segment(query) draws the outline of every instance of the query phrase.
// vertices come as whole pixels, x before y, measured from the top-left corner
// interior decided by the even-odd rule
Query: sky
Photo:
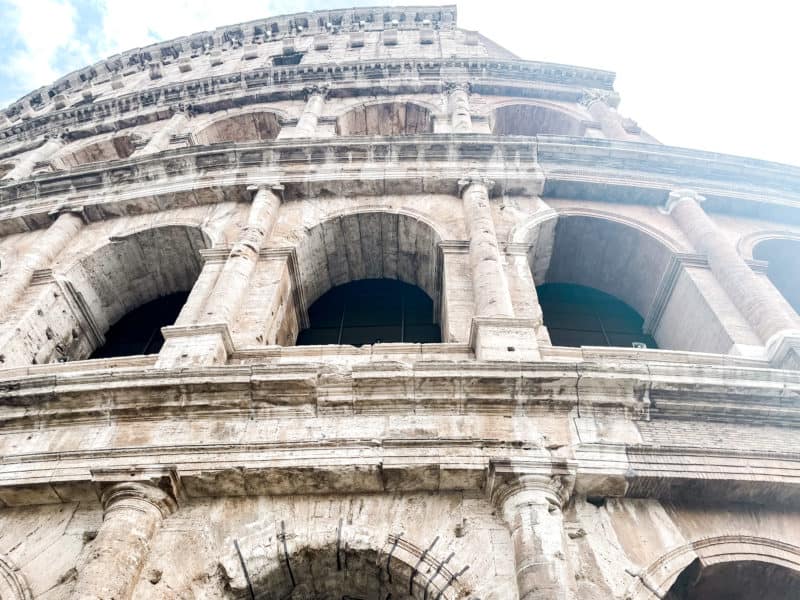
[[[800,6],[791,0],[661,0],[464,0],[457,2],[460,28],[477,30],[524,59],[563,63],[616,71],[616,89],[622,97],[619,112],[635,120],[662,143],[800,165]],[[296,12],[341,7],[412,4],[387,0],[292,0],[0,0],[0,106],[4,107],[37,87],[48,84],[62,75],[121,51],[229,24]],[[439,4],[420,0],[413,4]]]

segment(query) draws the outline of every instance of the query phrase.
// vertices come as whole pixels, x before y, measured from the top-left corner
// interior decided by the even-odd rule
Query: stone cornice
[[[150,502],[165,514],[174,509],[176,497],[170,488],[139,474],[169,470],[170,484],[179,488],[182,498],[301,494],[415,492],[472,492],[502,504],[550,502],[555,506],[563,505],[571,492],[588,497],[637,497],[692,500],[707,494],[731,501],[795,506],[800,498],[800,455],[793,453],[761,452],[676,446],[664,447],[617,444],[578,444],[572,447],[575,458],[562,458],[537,454],[497,440],[466,438],[410,440],[375,440],[356,438],[301,443],[172,445],[166,442],[162,445],[6,456],[3,460],[4,476],[0,484],[0,507],[82,501],[93,496],[99,484],[103,501],[109,501],[107,490],[125,487],[133,502]],[[97,471],[110,461],[117,465],[118,476],[100,482]]]
[[[14,370],[0,371],[0,394],[5,406],[0,415],[0,429],[13,430],[64,423],[153,418],[244,414],[261,418],[373,414],[404,415],[424,405],[431,414],[482,414],[530,415],[579,409],[583,413],[609,413],[632,419],[703,419],[754,424],[777,423],[786,426],[800,426],[800,373],[794,371],[658,362],[659,351],[653,351],[651,362],[599,359],[584,363],[486,363],[471,361],[418,361],[411,364],[389,360],[368,360],[352,366],[332,379],[326,376],[328,367],[322,362],[218,366],[201,369],[109,368],[101,361],[93,371],[94,361],[75,362],[71,372],[63,372],[62,365],[44,365],[28,371],[30,375],[14,376]],[[68,403],[57,402],[58,398],[70,398]]]

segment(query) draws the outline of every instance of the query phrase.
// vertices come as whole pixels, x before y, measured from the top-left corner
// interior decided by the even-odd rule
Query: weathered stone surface
[[[290,15],[230,26],[127,52],[81,70],[23,98],[0,114],[0,421],[0,596],[1,600],[300,599],[460,600],[745,598],[758,593],[766,600],[800,596],[800,335],[798,328],[800,265],[800,169],[753,160],[662,146],[618,110],[612,72],[520,60],[481,35],[457,29],[455,6],[347,9]],[[337,285],[383,277],[416,286],[430,298],[442,342],[294,345],[313,319],[312,305]],[[630,306],[659,349],[619,341],[616,321],[602,321],[605,346],[557,347],[555,330],[585,328],[585,321],[543,314],[536,286],[575,283],[609,294]],[[156,298],[189,293],[158,354],[91,358],[121,319]]]

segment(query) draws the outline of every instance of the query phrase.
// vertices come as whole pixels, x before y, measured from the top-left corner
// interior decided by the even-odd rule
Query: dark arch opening
[[[772,239],[759,243],[755,248],[753,254],[754,258],[768,262],[767,275],[772,282],[798,314],[800,314],[800,241],[788,239]]]
[[[549,135],[583,136],[585,132],[585,124],[581,121],[562,112],[545,107],[520,104],[505,106],[496,109],[490,116],[490,127],[493,135],[517,135],[522,136]]]
[[[787,600],[791,598],[800,598],[800,574],[785,567],[769,563],[754,561],[740,561],[715,564],[705,567],[696,558],[678,577],[666,595],[664,600],[749,600],[755,598],[762,600]]]
[[[650,335],[643,333],[643,319],[633,308],[611,295],[591,287],[562,283],[549,283],[537,287],[539,302],[543,312],[544,325],[548,328],[552,345],[574,347],[589,346],[638,347],[642,343],[648,348],[658,348],[655,341]]]
[[[410,135],[433,132],[433,119],[431,113],[426,108],[410,102],[402,103],[397,102],[358,106],[349,111],[337,120],[336,129],[337,134],[343,136],[357,136],[374,135],[387,136]]]
[[[107,358],[138,355],[154,354],[159,352],[164,342],[160,328],[174,324],[188,297],[188,292],[178,292],[163,296],[142,305],[126,314],[113,325],[106,334],[106,343],[94,351],[90,358]]]
[[[308,310],[310,326],[298,334],[297,345],[344,344],[358,346],[367,344],[396,342],[417,343],[436,343],[441,341],[441,331],[435,319],[433,301],[425,292],[416,286],[390,279],[364,279],[336,286],[320,297]]]

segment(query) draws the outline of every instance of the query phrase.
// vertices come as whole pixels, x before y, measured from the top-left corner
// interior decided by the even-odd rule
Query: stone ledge
[[[340,440],[338,444],[244,445],[172,447],[168,446],[5,457],[3,464],[3,477],[0,483],[0,506],[6,507],[81,501],[97,502],[97,484],[126,478],[154,483],[183,498],[265,495],[394,493],[463,491],[486,496],[499,476],[503,479],[522,473],[574,476],[575,493],[581,496],[677,499],[701,496],[726,498],[730,502],[764,503],[793,506],[800,500],[800,454],[790,454],[700,450],[684,447],[653,447],[604,444],[584,444],[573,447],[574,458],[545,456],[541,450],[514,449],[492,439],[425,440],[412,444],[396,439],[392,443],[363,440]],[[110,460],[116,465],[111,474],[101,472]]]
[[[227,365],[202,368],[144,369],[133,367],[67,372],[60,368],[31,370],[24,377],[17,368],[0,377],[0,394],[5,408],[0,413],[0,428],[43,426],[57,423],[104,422],[110,419],[132,420],[182,416],[258,415],[261,419],[315,415],[411,414],[423,405],[428,414],[491,414],[526,415],[569,411],[578,407],[584,414],[613,414],[631,419],[665,418],[696,419],[699,413],[705,418],[747,423],[776,422],[791,424],[800,422],[800,372],[704,365],[606,361],[569,363],[549,362],[518,363],[466,361],[418,361],[410,365],[396,360],[375,360],[346,368],[318,362],[253,365]],[[71,364],[91,369],[91,361]]]

